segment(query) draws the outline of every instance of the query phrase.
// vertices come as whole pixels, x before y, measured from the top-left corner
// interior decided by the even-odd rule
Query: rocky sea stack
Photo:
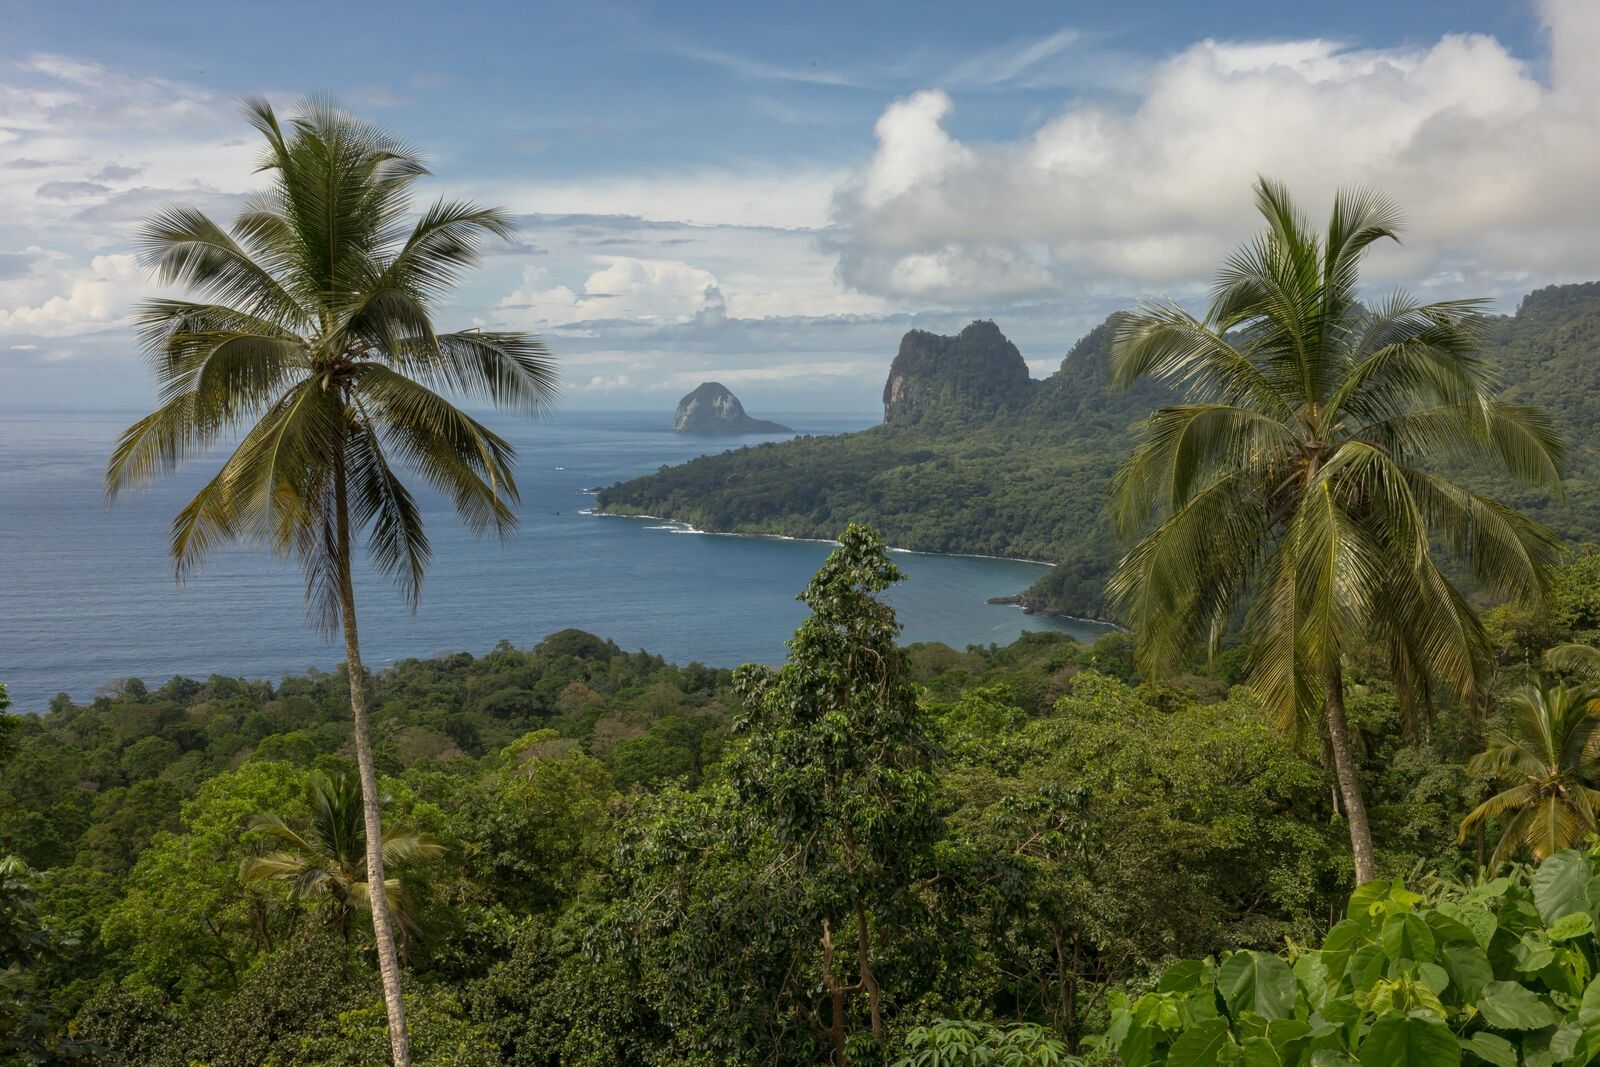
[[[673,428],[678,433],[705,435],[772,434],[793,432],[790,428],[775,422],[753,418],[746,414],[740,402],[726,387],[716,382],[705,382],[681,399],[677,407]]]

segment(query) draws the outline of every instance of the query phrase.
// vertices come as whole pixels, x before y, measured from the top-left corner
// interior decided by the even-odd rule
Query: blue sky
[[[254,182],[237,97],[263,91],[287,107],[301,93],[321,90],[414,141],[435,163],[425,196],[448,191],[503,205],[522,217],[521,241],[494,254],[441,315],[446,321],[536,329],[562,357],[571,407],[667,407],[702,378],[723,379],[754,409],[871,410],[900,334],[911,325],[947,331],[976,316],[994,317],[1042,375],[1106,313],[1148,294],[1194,300],[1218,258],[1250,233],[1249,181],[1258,171],[1285,177],[1318,214],[1336,184],[1363,181],[1391,191],[1413,218],[1407,245],[1374,261],[1374,282],[1443,295],[1489,295],[1507,306],[1537,284],[1600,277],[1600,207],[1592,193],[1600,163],[1600,5],[1588,0],[1290,3],[790,4],[0,4],[0,326],[0,406],[139,408],[150,396],[125,326],[128,306],[151,290],[133,262],[130,235],[141,214],[168,201],[196,202],[225,219]]]

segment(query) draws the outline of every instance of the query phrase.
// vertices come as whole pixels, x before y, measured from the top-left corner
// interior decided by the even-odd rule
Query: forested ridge
[[[1050,377],[1028,383],[1016,378],[1021,357],[993,323],[975,323],[955,339],[914,331],[907,335],[895,364],[923,391],[920,405],[886,401],[886,423],[858,433],[757,445],[699,459],[605,489],[597,500],[604,510],[677,519],[710,530],[831,538],[850,521],[872,522],[892,544],[923,551],[973,553],[1046,560],[1059,565],[1026,593],[1028,604],[1082,617],[1109,617],[1103,584],[1120,553],[1105,507],[1112,477],[1130,451],[1132,425],[1172,397],[1160,386],[1145,381],[1124,392],[1109,382],[1114,318],[1079,340]],[[1548,287],[1527,295],[1514,315],[1492,316],[1485,324],[1484,357],[1499,366],[1506,398],[1547,408],[1555,417],[1572,453],[1564,501],[1529,493],[1484,474],[1469,480],[1577,540],[1600,537],[1600,453],[1593,438],[1600,421],[1600,282]]]

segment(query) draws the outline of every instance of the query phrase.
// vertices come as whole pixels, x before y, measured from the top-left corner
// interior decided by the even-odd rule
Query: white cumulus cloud
[[[60,291],[34,304],[25,303],[8,307],[0,303],[0,334],[22,334],[45,337],[69,336],[103,329],[124,319],[129,313],[133,294],[141,284],[140,273],[132,254],[94,256],[87,269],[61,271],[51,284]],[[14,345],[15,350],[32,350],[34,346]]]
[[[1600,77],[1600,5],[1591,0],[1546,0],[1540,7],[1553,43],[1548,81],[1490,36],[1451,34],[1424,48],[1352,49],[1327,39],[1258,43],[1200,42],[1148,69],[1134,102],[1077,101],[1020,140],[964,144],[946,130],[954,101],[942,90],[923,91],[892,104],[876,123],[877,150],[835,197],[833,211],[841,277],[861,291],[902,299],[1005,300],[1194,284],[1254,227],[1249,186],[1258,173],[1280,178],[1317,214],[1339,185],[1370,184],[1396,197],[1411,219],[1406,251],[1382,261],[1391,276],[1490,291],[1517,291],[1534,282],[1591,275],[1600,269]]]
[[[714,274],[681,261],[653,260],[622,256],[591,257],[602,265],[588,275],[579,291],[562,284],[540,288],[549,271],[539,265],[524,270],[524,286],[510,293],[496,308],[510,319],[537,326],[594,320],[627,319],[648,322],[686,322],[707,311],[721,315],[724,303]]]

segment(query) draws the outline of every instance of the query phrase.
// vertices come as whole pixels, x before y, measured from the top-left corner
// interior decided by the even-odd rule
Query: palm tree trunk
[[[353,588],[346,480],[342,464],[335,473],[339,590],[354,731],[354,741],[362,791],[368,889],[394,1067],[411,1067],[412,1061],[400,980],[400,968],[386,892],[383,864],[381,815],[364,688],[364,672],[361,664]]]
[[[1344,703],[1341,670],[1336,662],[1328,674],[1325,689],[1325,710],[1329,744],[1349,829],[1357,886],[1372,881],[1377,875],[1370,828],[1352,748]]]

